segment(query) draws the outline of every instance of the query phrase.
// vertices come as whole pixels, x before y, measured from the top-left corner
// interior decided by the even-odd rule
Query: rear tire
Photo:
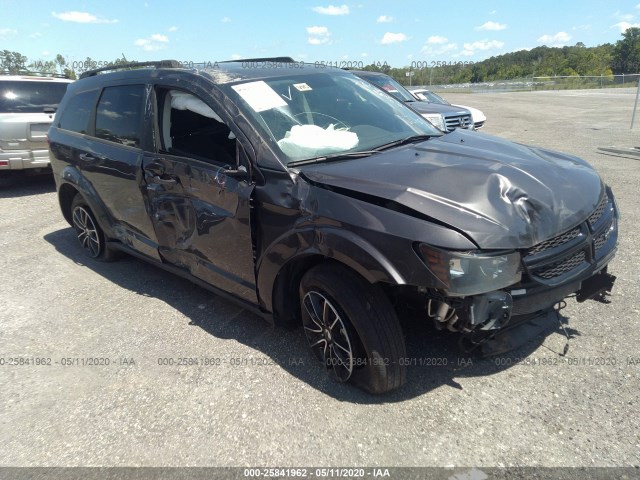
[[[107,262],[115,260],[118,253],[108,246],[105,239],[104,233],[100,227],[92,211],[84,199],[80,194],[76,194],[72,202],[71,207],[72,224],[75,230],[79,242],[87,255],[91,258]]]
[[[303,277],[300,284],[300,292],[303,326],[310,346],[316,355],[325,365],[331,377],[338,382],[350,382],[371,393],[379,394],[389,392],[402,386],[406,379],[406,368],[402,360],[406,357],[405,341],[396,313],[382,290],[366,282],[354,272],[340,265],[332,263],[317,266],[308,271]]]

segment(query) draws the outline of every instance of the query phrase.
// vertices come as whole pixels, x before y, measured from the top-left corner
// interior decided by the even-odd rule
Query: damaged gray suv
[[[310,346],[331,376],[377,394],[395,389],[405,382],[407,359],[400,316],[418,315],[460,336],[468,346],[489,354],[518,346],[527,336],[514,333],[555,316],[554,305],[573,293],[579,301],[604,298],[616,279],[606,271],[617,245],[618,213],[612,192],[585,161],[570,155],[516,144],[461,128],[445,135],[417,113],[350,72],[275,58],[216,63],[189,70],[172,61],[149,62],[87,72],[68,89],[49,132],[50,152],[61,211],[89,256],[107,261],[120,251],[139,257],[237,301],[277,324],[302,325]]]

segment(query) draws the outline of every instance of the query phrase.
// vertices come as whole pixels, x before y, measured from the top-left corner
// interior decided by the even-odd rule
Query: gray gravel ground
[[[445,95],[449,100],[481,108],[489,118],[482,133],[574,153],[590,161],[613,188],[622,212],[620,249],[610,269],[618,278],[611,304],[568,302],[567,313],[571,364],[554,354],[566,344],[562,334],[555,331],[505,357],[467,361],[456,352],[456,338],[435,332],[427,323],[406,325],[409,355],[416,358],[444,358],[447,366],[410,366],[406,388],[385,397],[373,397],[328,380],[308,351],[302,331],[273,330],[263,320],[202,289],[130,257],[109,265],[86,259],[76,244],[74,234],[59,212],[52,181],[41,179],[0,191],[0,355],[5,364],[0,367],[0,466],[631,466],[640,464],[640,430],[638,408],[640,385],[639,219],[640,159],[599,154],[597,147],[611,145],[639,146],[640,118],[634,131],[629,130],[634,96],[633,90],[602,90],[463,95]],[[159,359],[212,358],[212,366],[159,366]],[[51,365],[8,365],[10,358],[51,359]],[[109,366],[63,366],[87,358],[109,359]]]

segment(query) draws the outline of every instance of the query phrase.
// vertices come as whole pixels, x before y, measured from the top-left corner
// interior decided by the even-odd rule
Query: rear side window
[[[108,87],[104,89],[97,108],[95,130],[96,137],[133,147],[139,147],[140,141],[141,119],[145,89],[143,85],[128,85],[122,86]]]
[[[79,133],[86,134],[88,129],[89,121],[91,113],[95,105],[99,91],[95,90],[81,93],[71,98],[65,107],[58,125],[59,128]]]
[[[68,83],[26,80],[24,81],[0,81],[0,113],[41,113],[47,106],[56,109],[66,91]]]

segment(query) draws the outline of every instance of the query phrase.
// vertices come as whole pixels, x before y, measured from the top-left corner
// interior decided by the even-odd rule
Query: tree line
[[[555,47],[540,46],[529,50],[523,50],[492,57],[476,63],[453,62],[431,68],[415,68],[411,65],[397,68],[386,65],[373,64],[366,66],[365,70],[383,71],[404,84],[446,84],[475,83],[536,77],[571,76],[592,76],[640,73],[640,28],[633,27],[626,30],[615,44],[608,43],[593,47],[587,47],[580,41],[573,46]],[[84,71],[112,64],[125,63],[129,61],[123,55],[112,62],[96,62],[88,57],[82,61],[69,62],[60,53],[52,60],[35,60],[30,62],[26,56],[14,51],[2,50],[0,54],[0,71],[7,73],[52,73],[64,75],[74,79]],[[413,62],[422,65],[427,62]]]
[[[410,65],[400,68],[394,68],[372,64],[365,67],[366,70],[381,71],[390,75],[403,84],[453,84],[476,83],[537,77],[572,76],[604,76],[640,73],[640,28],[629,28],[622,34],[622,38],[614,44],[608,43],[593,47],[587,47],[580,41],[573,46],[555,47],[540,46],[529,50],[522,50],[492,57],[472,64],[457,62],[432,68],[414,68]],[[413,62],[419,66],[422,62]]]

